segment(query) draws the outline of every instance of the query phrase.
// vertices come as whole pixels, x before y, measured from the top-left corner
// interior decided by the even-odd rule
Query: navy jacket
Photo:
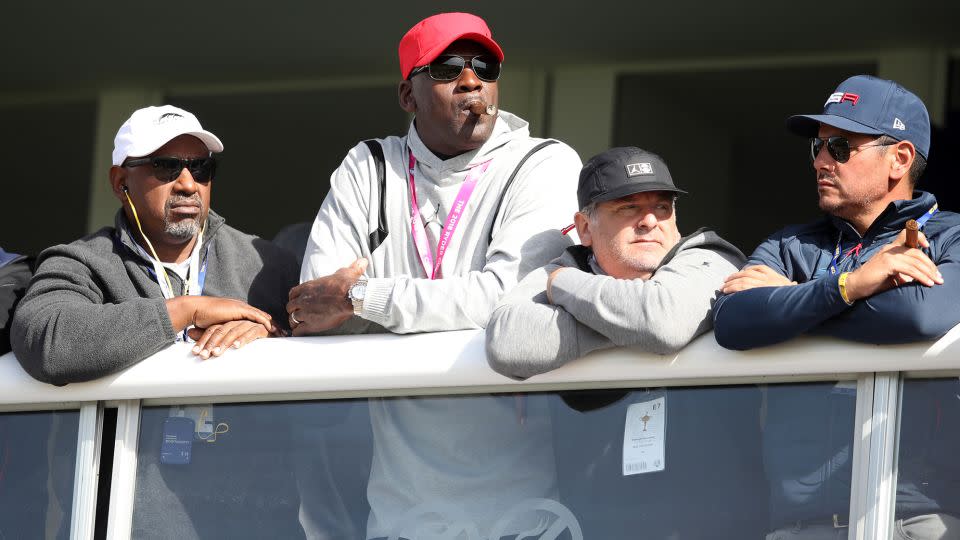
[[[937,264],[945,284],[928,287],[915,283],[903,285],[847,305],[839,294],[838,280],[840,273],[858,268],[900,233],[907,220],[919,218],[937,203],[933,194],[917,191],[912,199],[891,203],[862,236],[848,223],[830,215],[810,224],[790,226],[772,235],[755,250],[746,265],[767,265],[800,285],[789,287],[761,287],[721,297],[714,308],[715,335],[719,344],[730,349],[742,350],[779,343],[804,333],[818,334],[874,344],[910,342],[937,339],[960,321],[960,310],[955,309],[960,301],[960,215],[939,210],[922,228],[931,246],[925,252]],[[839,238],[842,254],[835,274],[829,270]]]

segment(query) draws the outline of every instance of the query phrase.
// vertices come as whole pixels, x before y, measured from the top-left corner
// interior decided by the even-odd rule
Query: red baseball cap
[[[402,38],[399,45],[399,57],[402,78],[406,79],[414,68],[428,64],[435,59],[452,43],[461,39],[477,42],[503,61],[504,55],[500,47],[493,39],[490,30],[484,20],[474,15],[466,13],[441,13],[427,18],[414,25]]]

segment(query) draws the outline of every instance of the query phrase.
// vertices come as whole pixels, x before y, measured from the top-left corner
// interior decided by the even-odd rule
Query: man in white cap
[[[55,384],[91,380],[128,367],[179,340],[197,339],[193,352],[203,358],[220,355],[230,347],[239,347],[257,338],[279,334],[286,323],[285,304],[288,289],[297,282],[298,266],[290,255],[270,243],[227,226],[224,219],[210,209],[210,196],[217,163],[213,154],[224,150],[219,138],[202,128],[194,115],[175,106],[147,107],[134,112],[116,134],[110,178],[112,189],[121,204],[114,224],[70,244],[50,247],[39,256],[37,274],[15,314],[11,334],[12,347],[25,370],[39,380]]]

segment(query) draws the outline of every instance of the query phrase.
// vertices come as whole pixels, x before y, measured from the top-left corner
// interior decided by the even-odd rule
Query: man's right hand
[[[906,231],[902,231],[898,237],[884,247],[861,267],[849,274],[846,283],[847,298],[851,301],[869,297],[914,280],[928,287],[944,283],[943,279],[934,262],[919,249],[905,246]],[[925,248],[929,245],[924,235],[920,232],[919,237],[920,246]]]
[[[353,316],[353,307],[347,296],[348,291],[352,285],[356,283],[363,274],[368,264],[366,258],[360,258],[349,266],[340,269],[333,274],[305,282],[291,289],[286,311],[291,315],[290,323],[295,336],[309,335],[336,328],[348,320]]]
[[[205,329],[211,326],[237,320],[247,320],[261,324],[273,334],[279,331],[269,314],[246,303],[235,299],[204,296],[180,296],[175,298],[166,300],[167,309],[174,329],[178,332],[190,325]]]

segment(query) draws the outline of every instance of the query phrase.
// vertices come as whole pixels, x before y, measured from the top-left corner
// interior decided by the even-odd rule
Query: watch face
[[[350,290],[350,295],[351,299],[363,300],[365,295],[366,284],[361,282],[353,285]]]

